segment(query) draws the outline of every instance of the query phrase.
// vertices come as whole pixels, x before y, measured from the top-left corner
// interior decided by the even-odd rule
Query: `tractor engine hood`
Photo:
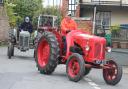
[[[85,54],[88,52],[84,49],[87,47],[89,47],[88,54],[86,57],[87,60],[88,58],[89,62],[91,62],[97,60],[104,60],[105,59],[105,55],[106,43],[106,39],[104,37],[100,37],[92,35],[86,33],[81,31],[76,31],[78,32],[74,32],[74,35],[72,32],[72,36],[75,42],[79,44],[83,49]]]

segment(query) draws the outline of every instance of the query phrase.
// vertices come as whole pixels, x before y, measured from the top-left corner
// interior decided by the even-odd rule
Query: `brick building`
[[[71,12],[72,14],[73,19],[75,19],[78,24],[78,28],[81,29],[85,30],[91,33],[92,33],[92,19],[90,18],[83,18],[85,17],[81,18],[80,15],[80,6],[79,2],[80,4],[82,0],[62,0],[62,15],[64,16],[67,14],[65,13]]]
[[[5,11],[4,6],[3,2],[5,2],[3,0],[0,0],[0,42],[4,42],[7,41],[8,37],[8,33],[9,27],[8,18],[6,13],[6,9]]]
[[[72,12],[73,16],[78,17],[80,17],[80,4],[78,3],[82,0],[62,0],[62,13],[64,17],[65,15],[68,11],[71,12]]]
[[[125,48],[128,48],[128,0],[63,0],[62,7],[63,17],[67,12],[71,12],[74,17],[77,17],[84,18],[84,20],[82,20],[83,26],[80,25],[82,24],[78,20],[78,25],[79,25],[86,30],[92,32],[92,24],[89,23],[95,22],[96,24],[94,25],[95,29],[94,29],[96,34],[97,34],[103,31],[108,34],[110,31],[111,27],[117,25],[121,26],[121,30],[118,37],[113,37],[113,43],[116,39],[117,42],[121,44],[121,42],[127,44]],[[94,10],[95,12],[95,20],[94,19]],[[95,10],[95,6],[96,8],[96,12]],[[88,18],[88,19],[89,20],[85,19]],[[89,18],[93,18],[91,19],[89,19]],[[84,26],[85,25],[87,26]]]

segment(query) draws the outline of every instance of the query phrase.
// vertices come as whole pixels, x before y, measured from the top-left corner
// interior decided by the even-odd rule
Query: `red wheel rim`
[[[116,77],[118,72],[117,67],[117,66],[114,62],[110,61],[112,62],[108,62],[110,63],[108,64],[109,68],[105,69],[104,68],[105,76],[107,79],[108,80],[114,80]]]
[[[47,64],[49,59],[50,51],[50,47],[47,41],[45,40],[47,39],[44,39],[39,43],[38,48],[38,62],[41,67],[45,67]]]
[[[78,74],[80,70],[80,65],[77,59],[75,58],[74,58],[70,60],[68,66],[68,71],[69,77],[70,75],[73,79],[77,74],[78,76]]]

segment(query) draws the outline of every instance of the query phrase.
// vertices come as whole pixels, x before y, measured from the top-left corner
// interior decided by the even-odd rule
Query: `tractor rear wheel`
[[[107,64],[109,68],[103,69],[103,77],[106,83],[112,85],[117,85],[115,84],[119,83],[120,79],[121,81],[122,75],[122,67],[114,61],[112,60],[110,60],[110,62],[109,60]]]
[[[52,74],[50,73],[54,72],[55,68],[57,67],[59,54],[59,45],[55,35],[53,33],[46,31],[42,34],[42,36],[39,41],[38,45],[36,49],[35,55],[35,59],[37,64],[38,70],[41,72],[39,73],[46,74]]]
[[[76,82],[77,82],[83,78],[85,71],[85,63],[83,58],[80,54],[76,53],[73,53],[69,58],[67,61],[66,68],[67,75],[69,79],[70,80]]]

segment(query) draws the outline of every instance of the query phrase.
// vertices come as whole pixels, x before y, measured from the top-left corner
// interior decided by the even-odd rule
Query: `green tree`
[[[42,9],[42,14],[49,15],[54,15],[58,17],[57,24],[59,25],[62,19],[62,15],[60,11],[60,7],[59,9],[58,6],[48,6]]]
[[[32,19],[35,17],[33,16],[39,15],[41,13],[42,7],[42,0],[6,0],[5,5],[7,12],[7,13],[9,17],[9,21],[11,26],[16,26],[16,23],[19,22],[19,24],[22,20],[23,22],[24,17],[27,16],[28,16]]]
[[[17,19],[21,19],[20,18],[19,16],[15,16],[14,9],[12,9],[16,6],[14,4],[7,2],[5,4],[5,8],[7,12],[7,14],[9,18],[9,23],[11,27],[15,27]]]
[[[22,0],[18,0],[15,2],[16,6],[14,9],[14,10],[18,15],[22,17],[29,16],[30,16],[32,19],[35,14],[39,14],[41,10],[42,6],[42,0],[24,0],[20,1]]]

